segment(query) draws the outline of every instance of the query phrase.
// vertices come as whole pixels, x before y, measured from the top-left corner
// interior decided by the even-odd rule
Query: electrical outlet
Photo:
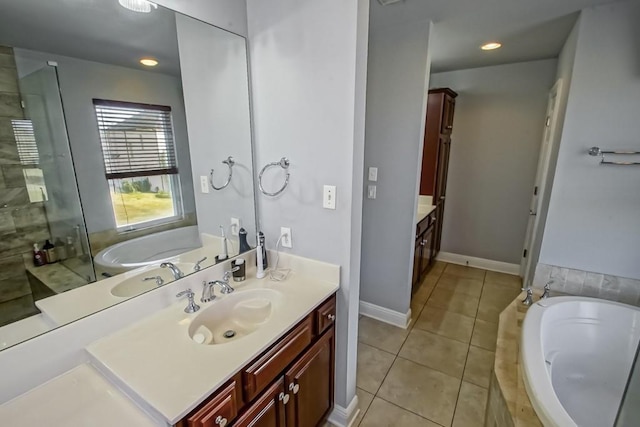
[[[369,167],[368,174],[368,180],[371,181],[377,181],[378,172],[378,168],[376,167]]]
[[[286,248],[292,248],[292,241],[291,228],[287,227],[281,227],[281,231],[280,236],[282,237],[281,241],[281,245]]]
[[[327,209],[331,209],[336,210],[336,186],[324,185],[323,194],[323,208]]]
[[[206,176],[200,176],[200,180],[201,190],[202,193],[209,193],[209,184],[208,177]]]
[[[377,188],[376,185],[369,185],[368,187],[368,191],[367,195],[368,199],[376,199]]]
[[[238,236],[239,234],[240,225],[240,221],[238,218],[234,218],[232,217],[230,222],[231,228],[231,234],[235,236]]]

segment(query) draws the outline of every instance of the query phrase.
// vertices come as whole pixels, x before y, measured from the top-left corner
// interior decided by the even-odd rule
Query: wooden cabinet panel
[[[280,379],[265,391],[238,419],[233,425],[235,427],[286,427],[285,403],[284,399],[285,393],[284,381]]]
[[[244,396],[247,401],[252,400],[263,389],[277,377],[313,340],[313,316],[310,315],[293,329],[283,338],[266,352],[247,367],[242,374],[244,389]]]
[[[195,411],[177,424],[178,427],[222,427],[232,421],[238,413],[238,410],[241,404],[239,377],[236,377],[206,401]]]
[[[334,296],[320,306],[316,311],[316,335],[320,335],[331,326],[334,322],[336,318],[336,300]]]
[[[414,252],[413,268],[412,281],[412,292],[416,292],[419,282],[420,284],[421,272],[422,247],[420,236],[416,240]]]
[[[285,374],[285,381],[286,391],[290,396],[290,401],[286,406],[287,426],[308,427],[319,426],[326,419],[333,408],[334,370],[334,329],[332,328],[325,333]]]
[[[453,127],[453,121],[455,106],[455,98],[448,94],[444,94],[442,104],[443,104],[442,109],[441,134],[451,134]]]

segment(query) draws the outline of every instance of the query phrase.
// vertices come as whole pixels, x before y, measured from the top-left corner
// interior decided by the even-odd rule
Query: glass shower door
[[[31,164],[23,169],[27,185],[28,193],[32,203],[39,202],[43,203],[49,233],[60,257],[60,263],[74,276],[68,276],[67,282],[82,285],[96,280],[90,249],[87,230],[80,198],[65,122],[64,112],[59,90],[57,71],[56,67],[48,65],[19,78],[19,86],[24,106],[25,120],[20,124],[23,134],[23,142],[18,144],[18,149],[30,154]],[[63,276],[68,271],[62,270]],[[80,280],[74,280],[76,275]],[[62,290],[67,290],[63,285]]]
[[[639,344],[629,376],[625,390],[616,419],[615,427],[635,427],[640,425],[640,371],[639,360],[640,344]]]

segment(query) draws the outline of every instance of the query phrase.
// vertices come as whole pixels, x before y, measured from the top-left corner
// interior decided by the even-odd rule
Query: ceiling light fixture
[[[152,8],[157,9],[157,5],[156,4],[146,0],[118,0],[119,4],[123,7],[127,9],[135,12],[146,13],[150,13]]]
[[[497,42],[490,42],[485,44],[484,44],[480,47],[481,49],[486,51],[490,50],[494,50],[499,48],[503,45],[501,43]]]
[[[142,58],[141,60],[140,58],[140,63],[146,66],[151,67],[155,67],[157,64],[158,66],[158,61],[156,59],[150,58]]]

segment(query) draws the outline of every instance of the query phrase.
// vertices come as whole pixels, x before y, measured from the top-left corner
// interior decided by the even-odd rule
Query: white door
[[[528,286],[531,282],[535,267],[532,263],[532,258],[531,253],[536,241],[537,232],[540,224],[539,216],[540,206],[543,199],[544,195],[549,189],[546,188],[550,157],[554,143],[556,139],[558,108],[558,104],[562,87],[562,80],[559,79],[549,93],[547,112],[544,127],[543,140],[541,145],[537,170],[535,182],[530,205],[529,218],[522,259],[521,263],[520,274],[523,278],[523,285]]]

